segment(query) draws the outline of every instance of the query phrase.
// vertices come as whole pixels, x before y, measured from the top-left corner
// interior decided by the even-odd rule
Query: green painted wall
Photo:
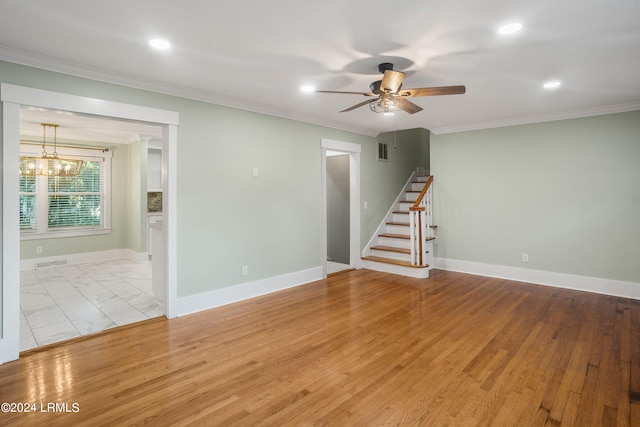
[[[431,169],[434,176],[434,194],[435,220],[439,227],[435,255],[438,257],[640,283],[640,150],[640,111],[452,134],[431,135]],[[521,263],[521,253],[529,253],[529,263]]]
[[[420,143],[399,144],[387,163],[376,161],[377,145],[375,138],[304,123],[126,87],[103,83],[0,61],[0,80],[7,83],[175,111],[180,113],[177,155],[177,276],[179,296],[185,296],[319,266],[321,262],[320,246],[321,186],[321,138],[327,138],[361,145],[361,200],[368,201],[369,209],[362,211],[362,248],[369,239],[412,171],[420,164]],[[248,265],[249,275],[244,278],[241,274],[242,265]],[[259,168],[259,178],[252,177],[254,167]]]

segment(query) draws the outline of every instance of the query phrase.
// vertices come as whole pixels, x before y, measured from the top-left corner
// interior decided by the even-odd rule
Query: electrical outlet
[[[528,263],[529,261],[528,254],[524,253],[522,255],[522,262],[524,263]]]
[[[242,274],[243,276],[247,276],[248,274],[248,266],[242,266]]]
[[[38,254],[42,254],[43,252],[43,247],[41,246],[37,246],[36,249],[36,253]]]
[[[253,177],[259,177],[259,169],[256,167],[254,167],[253,170]]]

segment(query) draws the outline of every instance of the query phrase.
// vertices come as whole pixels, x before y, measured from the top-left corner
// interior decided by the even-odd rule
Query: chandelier
[[[21,176],[75,176],[79,175],[82,167],[83,161],[81,160],[60,158],[57,152],[57,132],[58,124],[40,123],[43,127],[43,132],[42,153],[41,157],[23,156],[20,157],[20,163],[19,167]],[[47,128],[53,128],[54,141],[53,142],[53,151],[50,155],[46,150],[46,134]]]

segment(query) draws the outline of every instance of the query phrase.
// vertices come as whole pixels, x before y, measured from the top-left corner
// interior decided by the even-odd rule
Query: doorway
[[[44,139],[41,129],[43,123],[56,127],[57,153],[62,157],[73,155],[83,159],[76,176],[53,177],[25,174],[20,174],[21,194],[20,351],[31,349],[164,315],[162,299],[155,295],[152,285],[152,266],[147,255],[148,218],[162,218],[161,206],[148,199],[150,189],[161,196],[161,153],[152,157],[148,148],[162,140],[162,126],[23,106],[20,111],[21,156],[28,154],[39,157],[43,145],[53,141]],[[94,190],[91,195],[65,196],[66,191]],[[51,189],[48,184],[65,192],[46,197]]]
[[[350,269],[350,203],[350,162],[349,153],[327,150],[326,157],[327,185],[327,273],[330,274]]]
[[[342,265],[341,269],[354,268],[360,268],[360,157],[361,147],[357,144],[327,139],[321,139],[322,207],[322,241],[321,250],[323,277],[334,270],[329,268],[337,261]],[[328,163],[343,163],[337,175],[329,176],[331,167]],[[340,195],[330,196],[330,192],[336,193],[336,188],[329,187],[342,187]],[[339,232],[348,234],[348,238],[338,239]],[[343,159],[328,162],[328,158],[333,156]],[[330,182],[340,175],[339,180],[349,182]],[[329,230],[330,226],[339,227],[340,230]],[[333,260],[335,256],[340,256],[340,260]],[[333,201],[329,203],[329,197],[333,197]],[[345,200],[338,201],[339,197]],[[337,207],[334,202],[338,202]]]
[[[176,285],[176,230],[175,215],[177,126],[179,122],[178,113],[146,107],[59,93],[7,84],[2,83],[0,91],[3,110],[2,121],[3,143],[3,212],[17,212],[19,198],[18,187],[18,161],[20,146],[20,106],[30,106],[109,118],[129,120],[156,124],[162,127],[163,168],[165,172],[162,184],[164,194],[163,203],[163,226],[164,250],[163,280],[165,291],[165,313],[168,318],[175,317]],[[0,339],[0,364],[19,358],[20,326],[20,257],[18,251],[9,249],[20,247],[20,235],[18,216],[4,214],[2,227],[3,247],[2,313],[2,335]]]

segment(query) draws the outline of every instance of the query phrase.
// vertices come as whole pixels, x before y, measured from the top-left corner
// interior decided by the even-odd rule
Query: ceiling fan
[[[387,113],[402,110],[410,114],[413,114],[424,109],[407,99],[413,97],[443,95],[465,94],[466,88],[462,85],[405,89],[401,89],[403,81],[405,77],[405,73],[393,70],[393,64],[389,63],[381,63],[378,67],[379,72],[384,74],[383,78],[370,84],[370,92],[327,91],[319,90],[315,92],[322,93],[353,94],[361,95],[374,98],[362,102],[342,110],[339,112],[347,112],[368,104],[371,110],[378,113],[382,112]]]

